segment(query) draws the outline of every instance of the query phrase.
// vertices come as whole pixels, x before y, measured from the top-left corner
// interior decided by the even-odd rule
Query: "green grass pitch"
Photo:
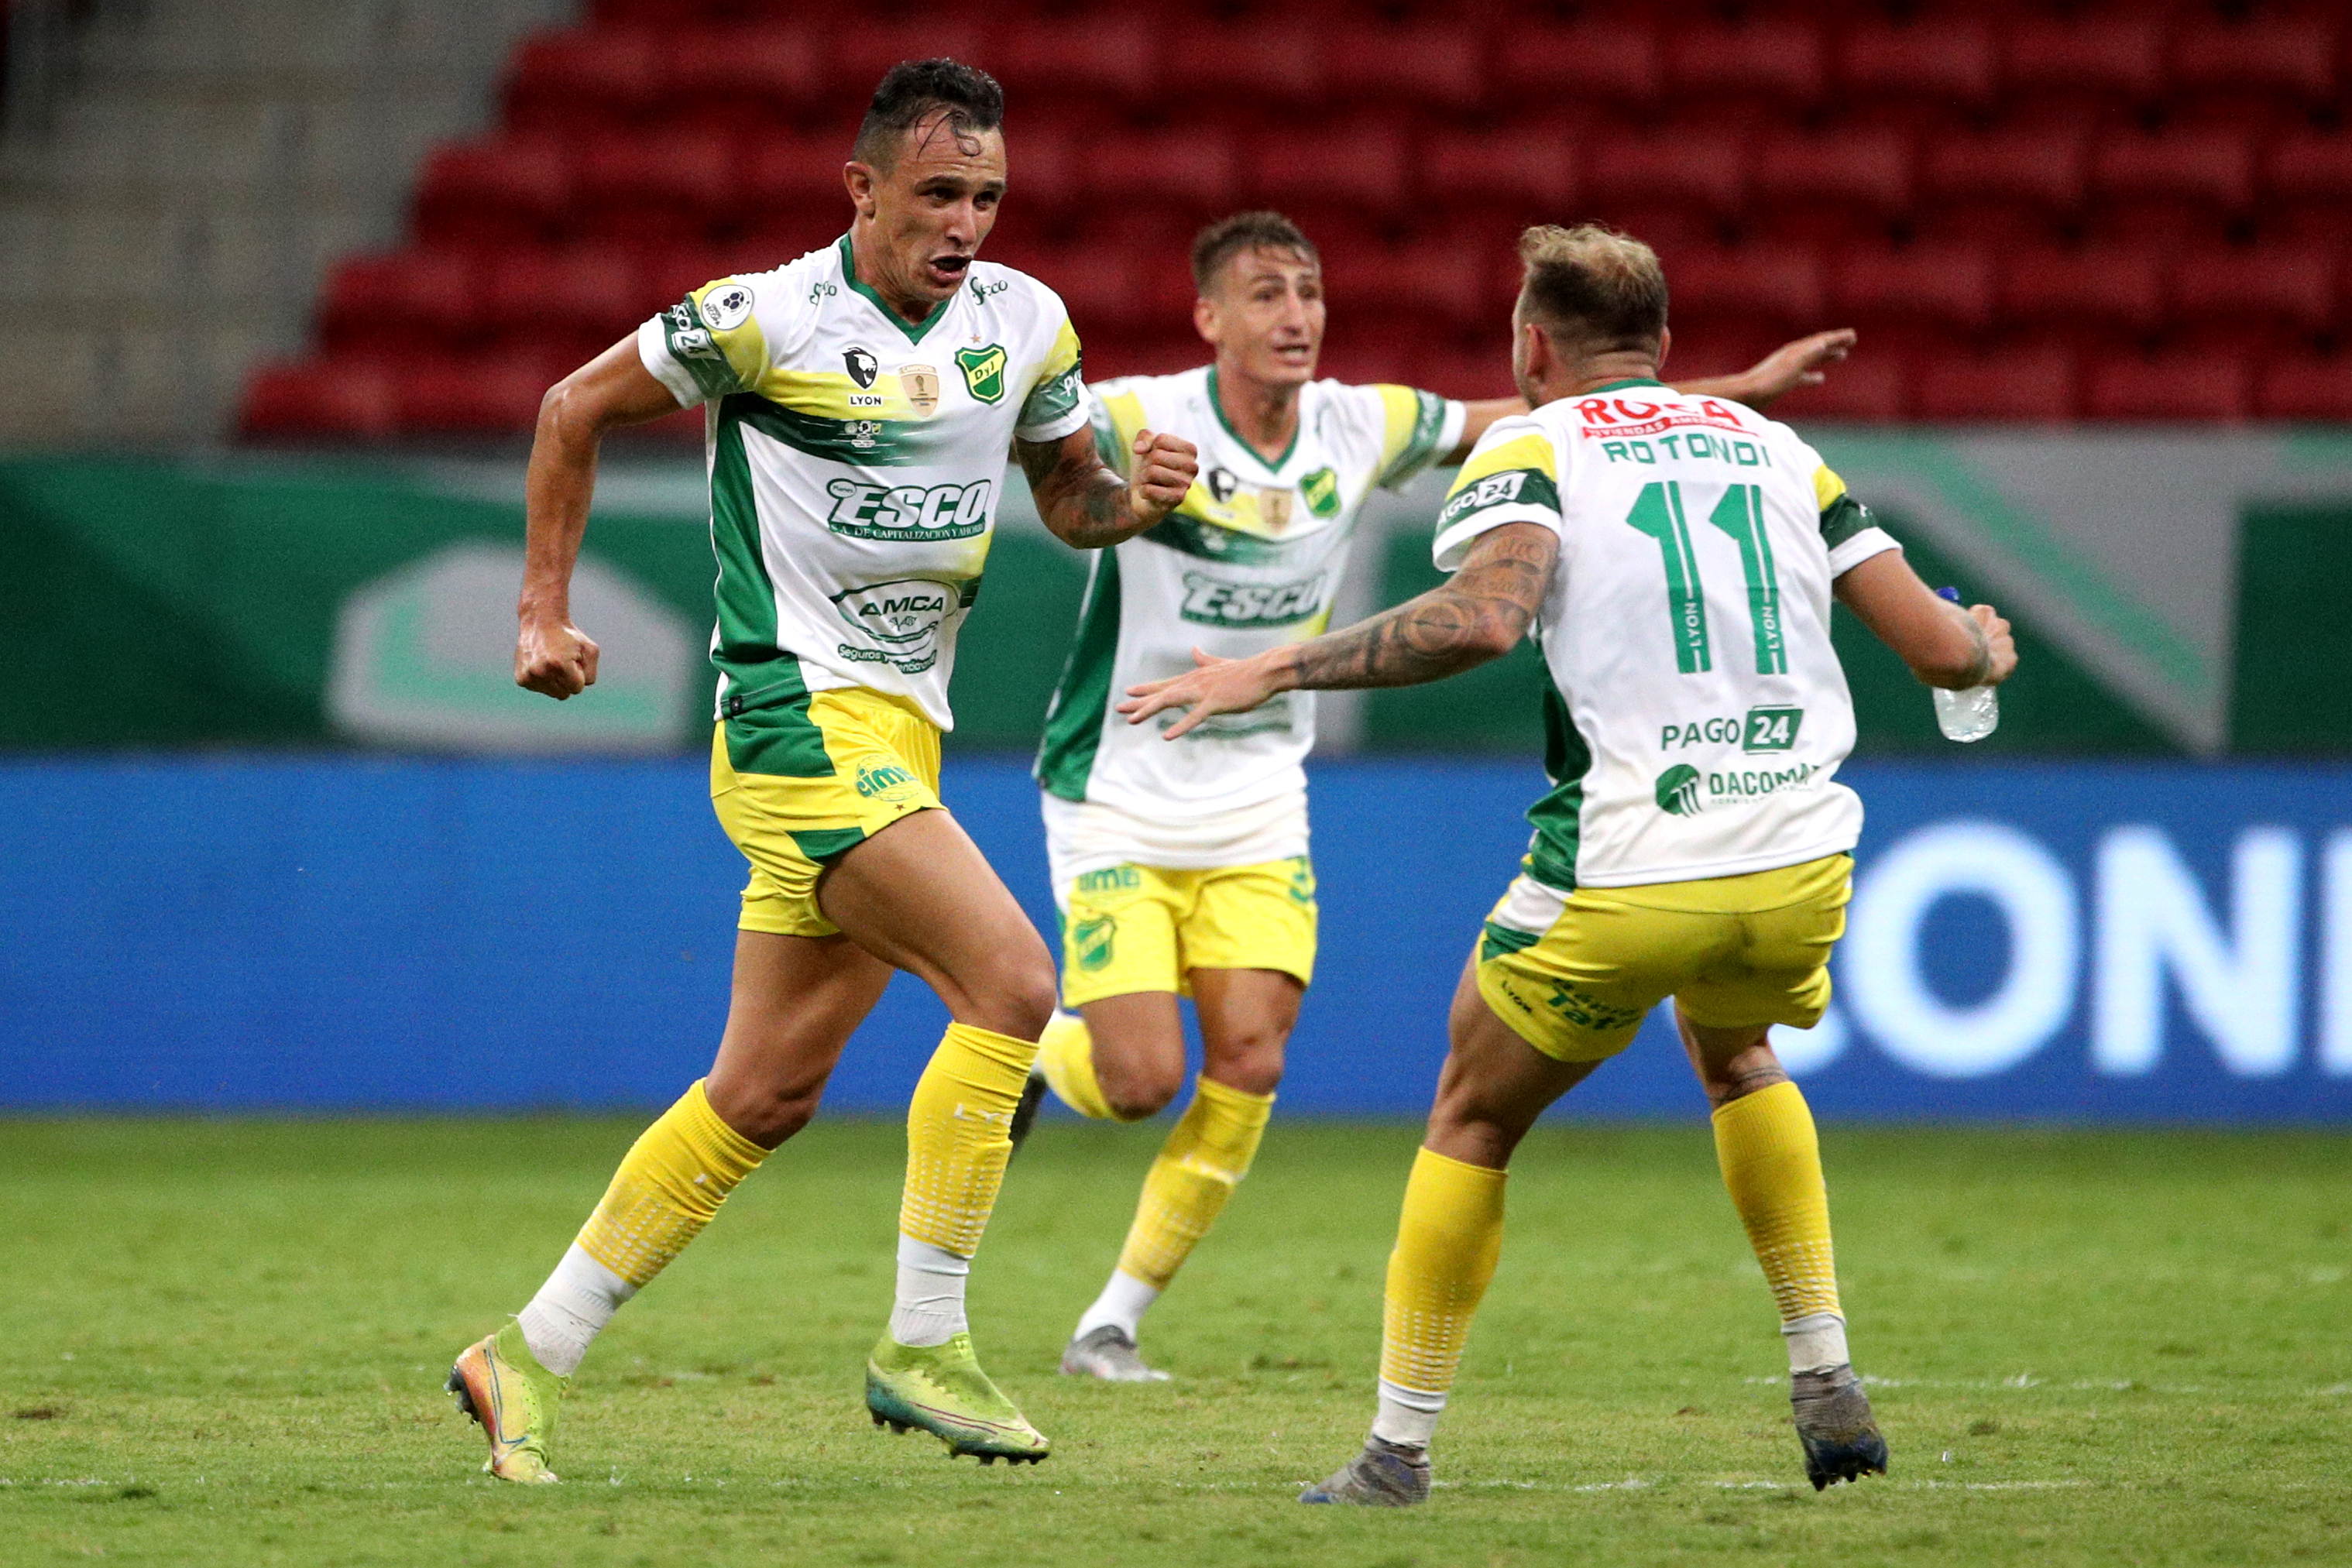
[[[1178,1380],[1142,1389],[1080,1385],[1053,1374],[1059,1344],[1108,1266],[1158,1131],[1046,1124],[1016,1165],[975,1275],[973,1318],[985,1361],[1057,1445],[1038,1469],[986,1469],[869,1427],[859,1399],[861,1358],[887,1312],[901,1132],[892,1124],[822,1122],[741,1189],[714,1229],[610,1330],[577,1381],[556,1456],[565,1486],[526,1490],[480,1478],[481,1443],[439,1390],[452,1354],[523,1302],[596,1197],[635,1120],[0,1123],[0,1563],[297,1564],[1027,1563],[1481,1565],[1707,1560],[1866,1564],[2352,1561],[2352,1140],[2337,1135],[1826,1129],[1825,1141],[1853,1343],[1895,1452],[1891,1476],[1816,1496],[1802,1481],[1769,1298],[1716,1177],[1705,1127],[1541,1130],[1514,1172],[1506,1252],[1439,1444],[1433,1504],[1407,1513],[1305,1509],[1291,1497],[1352,1451],[1369,1420],[1382,1269],[1414,1130],[1276,1123],[1256,1172],[1148,1328],[1147,1346]]]

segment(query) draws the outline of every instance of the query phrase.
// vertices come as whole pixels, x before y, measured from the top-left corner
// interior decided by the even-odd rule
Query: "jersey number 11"
[[[1698,562],[1689,532],[1681,483],[1668,481],[1645,484],[1625,521],[1656,541],[1663,559],[1671,626],[1679,673],[1702,674],[1712,669],[1707,616]],[[1751,614],[1757,674],[1786,674],[1787,657],[1782,631],[1779,586],[1759,485],[1729,485],[1708,515],[1708,522],[1738,542]]]

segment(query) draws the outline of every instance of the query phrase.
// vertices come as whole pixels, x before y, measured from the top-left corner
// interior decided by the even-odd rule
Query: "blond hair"
[[[1653,248],[1637,239],[1600,225],[1585,225],[1571,228],[1539,225],[1523,232],[1518,246],[1524,272],[1520,300],[1526,316],[1564,346],[1583,353],[1659,349],[1667,319],[1668,293],[1663,269]]]

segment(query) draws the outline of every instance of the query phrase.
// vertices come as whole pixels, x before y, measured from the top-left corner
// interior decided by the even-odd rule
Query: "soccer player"
[[[1182,1088],[1187,1057],[1177,998],[1192,995],[1206,1050],[1195,1096],[1152,1163],[1118,1264],[1064,1351],[1062,1371],[1125,1382],[1160,1377],[1138,1351],[1139,1325],[1247,1172],[1265,1126],[1316,950],[1317,910],[1302,761],[1314,743],[1312,694],[1284,694],[1255,712],[1207,722],[1170,747],[1108,711],[1113,690],[1189,669],[1194,646],[1235,657],[1293,643],[1324,630],[1362,505],[1377,486],[1400,486],[1433,462],[1457,462],[1496,420],[1528,409],[1518,399],[1459,403],[1413,388],[1314,380],[1326,322],[1319,258],[1308,237],[1281,214],[1255,211],[1213,223],[1194,239],[1195,324],[1215,361],[1177,375],[1110,381],[1093,388],[1095,429],[1106,461],[1119,466],[1145,427],[1180,435],[1200,449],[1201,479],[1150,534],[1096,554],[1074,646],[1052,705],[1038,767],[1055,894],[1064,915],[1064,1013],[1048,1026],[1014,1138],[1023,1137],[1045,1084],[1087,1116],[1131,1122],[1159,1113]],[[1843,356],[1853,334],[1836,331],[1790,344],[1747,372],[1691,389],[1764,404]]]
[[[1292,690],[1420,684],[1499,656],[1532,628],[1546,659],[1549,792],[1530,809],[1531,848],[1466,962],[1449,1017],[1450,1047],[1388,1269],[1378,1415],[1362,1452],[1302,1500],[1401,1505],[1427,1500],[1430,1442],[1500,1249],[1506,1166],[1537,1115],[1628,1043],[1652,1008],[1672,996],[1684,1044],[1711,1103],[1720,1170],[1779,1307],[1806,1472],[1816,1487],[1884,1471],[1888,1453],[1848,1354],[1816,1133],[1803,1097],[1773,1056],[1769,1028],[1814,1026],[1830,996],[1826,962],[1842,930],[1861,803],[1833,778],[1855,737],[1850,698],[1828,632],[1834,597],[1930,685],[1955,689],[2005,680],[2017,658],[2007,625],[1988,605],[1964,611],[1931,594],[1834,473],[1795,434],[1732,402],[1675,391],[1656,380],[1669,344],[1665,277],[1648,246],[1604,229],[1538,227],[1523,235],[1524,282],[1513,316],[1513,372],[1533,413],[1497,422],[1477,444],[1440,512],[1433,550],[1449,583],[1349,630],[1135,687],[1119,710],[1136,723],[1181,706],[1170,739]]]
[[[752,868],[742,901],[730,1011],[713,1067],[636,1141],[572,1248],[517,1320],[459,1356],[449,1386],[487,1431],[493,1475],[545,1482],[560,1393],[598,1331],[715,1217],[729,1192],[809,1120],[846,1040],[899,967],[930,984],[953,1018],[911,1100],[895,1310],[866,1365],[866,1402],[876,1423],[934,1433],[955,1453],[1038,1462],[1049,1445],[981,1370],[966,1328],[964,1285],[1012,1146],[1006,1133],[1055,998],[1054,968],[1042,939],[936,793],[956,631],[979,590],[1009,447],[1019,457],[1047,527],[1075,548],[1105,548],[1156,524],[1190,487],[1196,467],[1186,443],[1137,431],[1125,480],[1101,465],[1089,426],[1076,340],[1059,298],[1024,274],[976,261],[1006,186],[1001,89],[979,70],[940,58],[894,67],[877,89],[844,173],[856,214],[843,239],[775,270],[708,284],[558,384],[544,401],[527,479],[528,552],[516,665],[519,684],[562,700],[594,683],[598,654],[565,602],[605,430],[705,405],[719,611],[710,655],[720,672],[710,775],[715,812]]]

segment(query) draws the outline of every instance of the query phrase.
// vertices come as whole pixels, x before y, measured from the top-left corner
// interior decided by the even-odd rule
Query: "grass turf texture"
[[[1538,1131],[1518,1161],[1504,1258],[1438,1447],[1434,1502],[1411,1513],[1303,1509],[1291,1496],[1350,1454],[1369,1422],[1382,1269],[1413,1130],[1277,1124],[1251,1181],[1147,1328],[1146,1345],[1176,1383],[1111,1388],[1053,1375],[1062,1340],[1109,1264],[1157,1133],[1048,1123],[1016,1165],[976,1273],[973,1315],[985,1362],[1057,1445],[1040,1469],[985,1469],[870,1428],[859,1400],[861,1357],[886,1318],[902,1134],[895,1125],[819,1124],[741,1189],[711,1231],[609,1330],[575,1384],[555,1457],[564,1487],[521,1490],[478,1476],[482,1442],[438,1390],[453,1354],[525,1301],[595,1197],[637,1122],[537,1120],[469,1123],[1,1123],[0,1562],[576,1564],[804,1563],[1491,1564],[1672,1560],[1936,1563],[2343,1561],[2352,1554],[2350,1141],[2339,1136],[1838,1130],[1825,1136],[1853,1342],[1895,1452],[1893,1475],[1816,1496],[1803,1484],[1768,1295],[1716,1178],[1705,1128]]]

